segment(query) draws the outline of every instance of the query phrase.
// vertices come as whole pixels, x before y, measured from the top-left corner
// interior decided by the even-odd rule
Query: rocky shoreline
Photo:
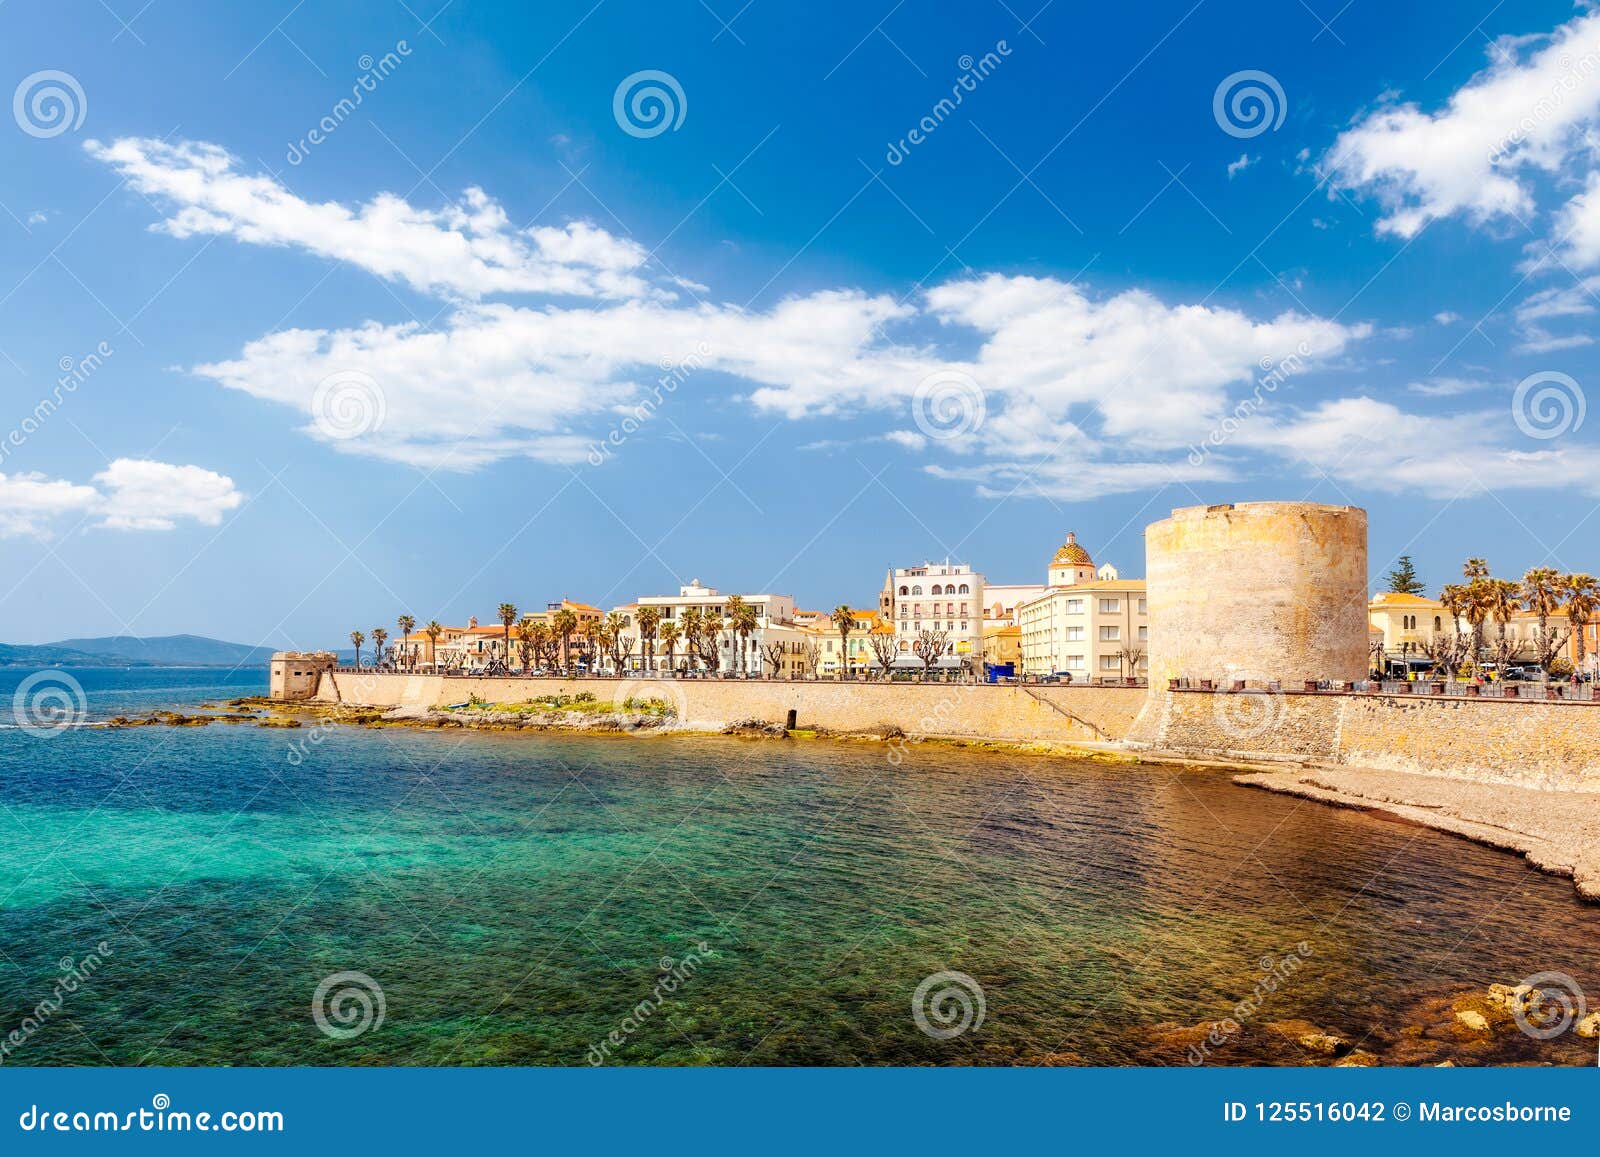
[[[1524,856],[1535,868],[1572,879],[1582,897],[1600,901],[1600,793],[1550,790],[1500,784],[1486,784],[1411,773],[1340,767],[1322,767],[1252,772],[1234,777],[1234,782],[1338,806],[1379,811]]]

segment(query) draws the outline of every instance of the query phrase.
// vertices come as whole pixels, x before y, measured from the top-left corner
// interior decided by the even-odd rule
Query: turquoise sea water
[[[919,747],[896,769],[877,745],[692,738],[573,737],[213,724],[205,728],[78,729],[44,736],[0,728],[0,1037],[36,1018],[4,1064],[581,1064],[614,1031],[605,1060],[624,1064],[1185,1063],[1169,1029],[1227,1017],[1273,964],[1298,955],[1297,966],[1210,1060],[1222,1064],[1305,1060],[1270,1023],[1302,1019],[1383,1053],[1429,1022],[1428,1000],[1552,970],[1569,973],[1600,1001],[1600,910],[1515,857],[1412,826],[1236,787],[1219,771],[1128,766]],[[218,687],[216,672],[77,672],[92,717],[263,690],[261,672],[244,672]],[[949,1040],[927,1035],[911,1014],[918,983],[937,972],[963,972],[982,990],[983,1024]],[[365,974],[382,990],[383,1022],[344,1040],[320,1031],[312,1008],[319,982],[347,971]],[[1593,1063],[1593,1042],[1539,1042],[1514,1040],[1457,1058]],[[94,952],[97,966],[46,1018],[35,1015],[63,973]],[[2,672],[0,708],[23,676]]]

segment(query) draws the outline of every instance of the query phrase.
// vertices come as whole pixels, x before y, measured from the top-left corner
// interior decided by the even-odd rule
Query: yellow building
[[[1437,635],[1450,633],[1454,628],[1450,616],[1440,601],[1423,596],[1393,592],[1381,592],[1369,601],[1369,622],[1372,628],[1381,633],[1385,656],[1398,660],[1411,655],[1424,656],[1429,644]]]
[[[1048,568],[1050,584],[1042,594],[1017,607],[1021,659],[1020,674],[1031,676],[1056,675],[1071,676],[1074,681],[1116,681],[1147,676],[1149,635],[1145,581],[1121,578],[1110,565],[1097,569],[1089,554],[1070,533]]]

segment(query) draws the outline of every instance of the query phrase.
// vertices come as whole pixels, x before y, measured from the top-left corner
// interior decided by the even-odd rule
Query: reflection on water
[[[1230,785],[1224,773],[917,748],[898,769],[873,745],[701,739],[557,738],[337,728],[313,745],[302,731],[212,727],[0,737],[0,800],[10,836],[0,846],[0,1037],[33,1014],[70,963],[106,942],[106,960],[5,1059],[20,1064],[585,1064],[585,1058],[656,1064],[1185,1063],[1197,1034],[1257,993],[1247,1018],[1208,1052],[1210,1064],[1327,1062],[1302,1036],[1329,1033],[1391,1062],[1522,1060],[1593,1063],[1593,1042],[1535,1042],[1513,1031],[1478,1045],[1442,999],[1556,969],[1600,995],[1600,911],[1514,857],[1416,827]],[[339,972],[362,972],[382,989],[384,1022],[347,1040],[320,1031],[310,1007],[319,982]],[[911,997],[926,976],[960,972],[981,989],[982,1026],[943,1041],[917,1027]],[[1300,962],[1264,995],[1257,982],[1292,954]]]

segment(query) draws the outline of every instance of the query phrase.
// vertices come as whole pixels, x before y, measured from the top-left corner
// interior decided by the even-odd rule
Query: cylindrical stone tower
[[[1368,670],[1367,515],[1361,508],[1300,502],[1255,502],[1179,509],[1146,529],[1151,690],[1165,690],[1170,678],[1262,681],[1279,680],[1286,688],[1306,680],[1365,678]]]

